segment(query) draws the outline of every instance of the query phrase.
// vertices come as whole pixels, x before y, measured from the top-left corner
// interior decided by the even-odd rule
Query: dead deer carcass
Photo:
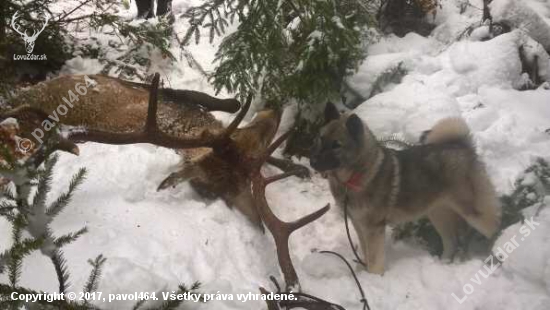
[[[183,164],[181,170],[172,174],[160,184],[159,190],[189,180],[196,191],[203,196],[223,198],[230,206],[235,206],[255,224],[261,227],[261,219],[254,205],[251,189],[251,168],[247,161],[259,150],[265,149],[276,133],[279,121],[279,114],[272,111],[260,112],[248,126],[237,129],[252,102],[250,97],[231,125],[225,128],[207,110],[219,110],[234,112],[240,107],[239,101],[232,99],[220,100],[199,92],[164,89],[158,89],[159,77],[155,77],[153,85],[134,83],[99,75],[85,76],[64,76],[40,84],[22,92],[10,102],[12,106],[27,107],[18,109],[20,114],[32,110],[43,111],[40,122],[45,125],[54,121],[72,128],[67,131],[66,137],[71,141],[80,142],[90,141],[109,144],[149,143],[178,150],[183,154]],[[291,169],[297,166],[270,157],[269,162],[280,167]],[[24,128],[23,137],[38,142],[32,134],[37,128]],[[88,84],[86,91],[80,88],[81,97],[75,93],[76,87]],[[69,109],[59,109],[60,104],[70,105]],[[156,104],[160,96],[161,104]],[[190,148],[194,150],[181,151]]]
[[[315,310],[319,309],[343,309],[342,307],[307,294],[300,293],[300,283],[291,259],[289,245],[289,237],[293,232],[318,219],[329,210],[329,205],[292,222],[284,222],[273,213],[266,199],[265,190],[269,184],[293,175],[303,175],[304,167],[273,159],[270,155],[289,137],[289,131],[271,144],[279,124],[279,118],[276,112],[270,111],[260,112],[247,127],[237,129],[251,104],[250,96],[240,112],[227,128],[223,128],[214,120],[217,125],[199,130],[193,135],[178,136],[165,133],[161,128],[170,129],[165,119],[157,117],[163,114],[164,104],[158,105],[158,94],[164,91],[158,89],[159,77],[157,73],[151,86],[143,86],[150,89],[149,103],[145,105],[143,116],[139,118],[143,125],[136,123],[122,131],[108,131],[108,129],[95,129],[89,124],[85,130],[67,130],[68,141],[65,137],[58,138],[62,143],[56,145],[57,149],[79,151],[70,148],[70,140],[79,142],[90,141],[111,144],[149,143],[160,146],[177,149],[204,148],[197,157],[192,157],[190,165],[185,165],[181,171],[174,173],[161,184],[161,188],[189,179],[199,187],[223,197],[227,202],[232,202],[254,222],[259,225],[263,222],[274,238],[278,260],[286,285],[285,293],[278,289],[280,294],[295,296],[291,300],[284,302],[266,301],[269,309],[287,309],[302,308]],[[30,125],[38,123],[49,117],[36,106],[21,105],[13,110],[2,114],[0,121],[6,117],[19,117],[24,119],[28,129]],[[288,171],[271,177],[264,177],[261,172],[261,168],[264,163],[285,164]],[[38,94],[26,93],[17,99],[26,102]],[[77,118],[63,120],[65,124],[81,125]],[[98,124],[108,127],[112,123],[98,120]],[[40,107],[54,109],[53,105],[47,103]],[[53,93],[46,92],[52,99],[59,98]],[[128,102],[118,101],[123,106],[132,106]],[[112,83],[127,84],[114,78]],[[86,108],[82,106],[77,111],[84,113]],[[269,294],[264,288],[259,289],[264,294]],[[84,78],[72,77],[78,81]],[[95,123],[87,119],[90,124]],[[48,101],[46,96],[43,100]]]

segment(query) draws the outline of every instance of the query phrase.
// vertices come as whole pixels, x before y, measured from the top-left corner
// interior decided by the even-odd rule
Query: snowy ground
[[[56,196],[65,189],[73,173],[81,166],[89,168],[88,178],[75,196],[72,204],[53,224],[54,232],[61,234],[87,226],[90,232],[64,250],[71,275],[72,290],[78,292],[86,280],[90,268],[86,261],[102,253],[108,258],[99,291],[110,293],[149,292],[175,288],[178,283],[203,282],[202,291],[212,293],[257,293],[259,285],[269,287],[269,275],[280,275],[271,236],[261,234],[241,215],[228,209],[223,202],[204,202],[185,184],[168,191],[156,192],[156,187],[178,162],[178,156],[172,151],[147,145],[111,146],[89,143],[81,146],[81,156],[62,155],[55,175],[52,196]],[[550,159],[550,136],[545,132],[550,126],[550,90],[518,91],[514,89],[520,80],[521,68],[517,54],[517,44],[523,38],[520,32],[506,34],[487,42],[463,41],[451,44],[447,41],[479,18],[479,12],[472,8],[460,16],[454,1],[446,0],[437,19],[440,25],[431,38],[411,34],[403,38],[385,38],[369,47],[369,57],[352,80],[353,85],[368,94],[373,75],[402,62],[409,72],[399,84],[388,87],[355,110],[377,135],[399,134],[412,141],[441,118],[450,115],[464,117],[471,128],[480,153],[500,193],[510,192],[514,181],[537,155]],[[449,309],[548,309],[550,299],[550,208],[544,208],[535,220],[539,224],[519,245],[500,268],[486,279],[475,274],[483,267],[483,258],[445,264],[425,251],[403,243],[390,243],[388,232],[386,272],[383,277],[361,271],[358,275],[372,309],[428,310]],[[340,211],[333,208],[325,216],[295,233],[291,240],[291,251],[304,290],[353,310],[362,308],[357,288],[344,265],[336,259],[318,254],[313,250],[333,250],[351,258]],[[288,179],[272,185],[267,193],[270,206],[284,219],[293,219],[333,202],[325,180],[316,175],[310,180]],[[55,273],[48,260],[37,253],[25,261],[22,286],[49,291],[56,291]],[[157,68],[173,87],[213,92],[206,80],[183,61],[174,66]],[[191,309],[263,309],[261,301],[242,302],[236,301],[212,301],[206,304],[191,304]],[[190,48],[200,63],[209,71],[216,47],[203,40],[201,45]],[[68,72],[91,73],[94,69],[92,61],[76,59],[67,66]],[[509,228],[496,244],[501,246],[515,235],[522,237],[518,224]],[[8,245],[9,236],[8,225],[0,221],[1,248]],[[548,21],[548,1],[530,0]],[[102,304],[105,309],[127,309],[133,302]],[[183,10],[189,1],[174,0],[174,10]],[[470,293],[461,305],[452,294],[461,300],[466,295],[463,288]],[[471,2],[481,8],[480,0]]]

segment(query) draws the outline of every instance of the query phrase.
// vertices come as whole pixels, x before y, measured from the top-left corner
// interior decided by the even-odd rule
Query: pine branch
[[[8,264],[8,271],[9,275],[8,276],[10,284],[13,288],[16,286],[21,273],[22,257],[15,255],[11,255]],[[16,219],[13,224],[12,231],[12,236],[13,246],[15,247],[20,244],[21,240],[22,229],[24,228],[23,218],[20,214]]]
[[[54,266],[57,275],[59,286],[59,293],[66,293],[66,289],[70,286],[69,281],[69,275],[68,270],[66,265],[66,261],[61,250],[57,249],[54,253],[50,258]]]
[[[15,216],[14,212],[17,208],[17,207],[14,203],[7,201],[3,201],[1,202],[0,203],[0,216],[4,216],[8,221],[12,222],[15,220]]]
[[[67,206],[71,199],[74,191],[79,185],[81,185],[85,178],[86,172],[86,168],[81,168],[73,177],[70,183],[69,188],[67,192],[60,195],[57,199],[46,211],[46,215],[51,217],[55,217],[62,212],[65,207]]]
[[[33,209],[40,208],[40,209],[45,208],[46,198],[51,189],[51,183],[52,179],[53,169],[58,160],[58,156],[54,156],[45,161],[45,168],[43,173],[41,173],[38,179],[38,184],[37,191],[33,199],[33,204],[32,202]]]
[[[21,274],[22,260],[16,257],[14,257],[8,261],[8,275],[10,284],[14,287],[16,286]]]
[[[210,0],[200,6],[188,9],[182,16],[184,18],[189,19],[189,24],[190,26],[183,38],[181,42],[181,46],[187,46],[194,34],[195,40],[195,44],[200,44],[200,26],[205,28],[210,27],[210,42],[212,44],[215,34],[221,35],[225,31],[225,27],[229,25],[226,19],[221,17],[220,11],[220,7],[224,6],[226,0]],[[204,24],[207,18],[209,19],[209,23]],[[219,18],[214,18],[214,11],[218,17]],[[237,12],[230,10],[233,15]]]
[[[103,266],[106,261],[106,258],[102,256],[104,255],[99,255],[93,260],[88,260],[88,263],[93,267],[88,279],[84,287],[84,292],[87,293],[92,293],[96,291],[97,291],[99,284],[99,280],[101,276]]]
[[[0,187],[0,198],[3,198],[11,201],[15,201],[16,199],[16,198],[13,192],[9,187],[8,185],[5,185]]]
[[[13,260],[18,261],[22,261],[24,257],[25,257],[34,251],[39,249],[42,245],[43,240],[39,239],[26,239],[21,242],[15,244],[8,250],[7,250],[2,254],[0,254],[0,274],[3,273],[4,266],[10,264]]]
[[[57,248],[61,248],[68,244],[69,244],[77,240],[79,237],[88,232],[87,227],[84,227],[76,232],[67,234],[57,238],[53,242],[56,247]]]

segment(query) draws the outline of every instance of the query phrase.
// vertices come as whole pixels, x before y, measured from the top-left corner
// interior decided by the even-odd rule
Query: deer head
[[[39,34],[44,30],[47,25],[49,18],[46,14],[45,19],[45,21],[43,27],[38,31],[34,30],[33,28],[33,33],[30,37],[25,30],[23,33],[15,23],[18,17],[18,12],[16,12],[13,16],[11,22],[11,26],[14,30],[15,31],[21,35],[25,43],[25,47],[28,54],[32,53],[35,45],[35,42]]]

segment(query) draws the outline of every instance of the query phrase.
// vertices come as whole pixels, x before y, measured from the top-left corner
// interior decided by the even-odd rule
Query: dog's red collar
[[[355,192],[357,192],[361,191],[362,187],[361,186],[361,181],[364,174],[365,173],[354,172],[351,176],[345,183],[346,186],[350,189]]]

